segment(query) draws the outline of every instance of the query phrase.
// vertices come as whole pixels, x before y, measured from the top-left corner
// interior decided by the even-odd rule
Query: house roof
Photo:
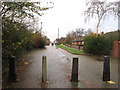
[[[72,41],[75,42],[84,41],[84,40],[80,38],[77,38]]]

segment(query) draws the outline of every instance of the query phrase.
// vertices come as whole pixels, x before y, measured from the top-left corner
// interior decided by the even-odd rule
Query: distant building
[[[74,45],[78,45],[83,46],[84,42],[84,40],[80,38],[77,38],[73,40],[72,43]]]
[[[72,42],[72,47],[74,48],[83,50],[83,48],[84,42],[83,37],[76,37]]]

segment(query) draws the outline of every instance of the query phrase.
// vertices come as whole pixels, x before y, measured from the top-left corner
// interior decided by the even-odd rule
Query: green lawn
[[[55,46],[66,50],[74,54],[81,54],[82,55],[86,53],[83,51],[70,48],[63,45],[57,45]]]

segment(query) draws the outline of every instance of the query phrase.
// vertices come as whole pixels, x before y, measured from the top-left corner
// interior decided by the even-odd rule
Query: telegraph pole
[[[58,29],[58,40],[59,38],[59,27]]]

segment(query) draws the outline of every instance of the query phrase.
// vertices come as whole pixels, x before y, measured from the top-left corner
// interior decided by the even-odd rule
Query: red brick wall
[[[120,58],[120,41],[114,41],[113,44],[112,51],[112,55],[113,57]]]

